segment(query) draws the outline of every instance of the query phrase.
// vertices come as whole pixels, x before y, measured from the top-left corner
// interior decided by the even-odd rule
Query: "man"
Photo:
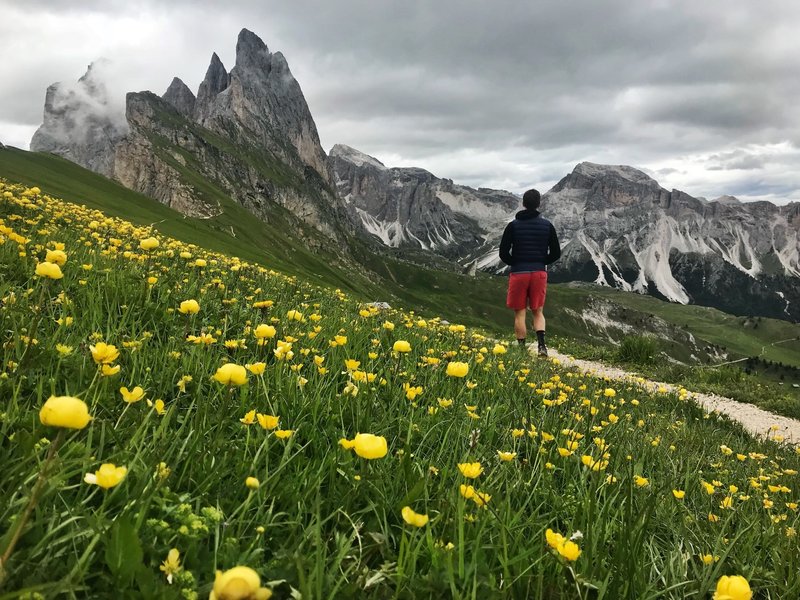
[[[523,194],[523,208],[505,228],[500,245],[499,254],[501,260],[511,267],[510,271],[507,298],[507,307],[515,311],[514,329],[519,345],[524,347],[526,342],[526,310],[529,305],[533,313],[533,325],[537,336],[539,357],[547,357],[547,350],[545,339],[545,319],[543,313],[547,283],[547,265],[557,260],[562,253],[554,226],[538,212],[542,196],[536,189],[530,189]]]

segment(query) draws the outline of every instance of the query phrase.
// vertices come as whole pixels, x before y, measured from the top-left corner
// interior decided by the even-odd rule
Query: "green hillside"
[[[206,219],[189,218],[155,201],[58,157],[8,148],[0,150],[0,177],[40,188],[47,193],[130,221],[138,225],[150,225],[165,235],[212,250],[239,257],[331,287],[344,289],[368,301],[388,301],[392,306],[429,315],[442,315],[455,321],[481,327],[507,340],[511,333],[511,316],[505,306],[505,278],[480,273],[473,278],[451,270],[435,270],[412,263],[357,239],[349,240],[352,263],[341,257],[341,252],[311,249],[296,236],[286,233],[296,227],[296,221],[277,205],[269,224],[261,222],[217,188],[213,195],[226,211],[217,217]],[[559,284],[548,287],[548,331],[573,355],[614,359],[614,343],[634,333],[650,335],[659,350],[684,363],[716,363],[724,353],[728,360],[751,356],[800,369],[800,342],[791,338],[800,338],[800,325],[765,318],[745,319],[710,308],[672,304],[651,297],[588,285]],[[588,307],[600,300],[613,308],[612,320],[587,318]],[[307,238],[319,235],[310,229],[300,232]],[[783,393],[783,388],[775,387],[773,391]],[[715,353],[708,352],[706,347],[714,347]],[[653,315],[662,320],[655,324]]]

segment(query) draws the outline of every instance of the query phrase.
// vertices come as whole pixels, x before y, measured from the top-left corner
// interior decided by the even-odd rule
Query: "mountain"
[[[552,281],[588,281],[625,290],[654,295],[675,302],[713,306],[735,314],[756,314],[800,321],[800,203],[778,206],[768,202],[743,203],[728,195],[709,202],[677,190],[668,191],[643,172],[629,166],[598,165],[584,161],[543,196],[541,211],[557,226],[563,250],[563,258],[552,266]],[[466,264],[475,261],[482,270],[503,271],[497,252],[503,227],[520,207],[520,199],[510,193],[484,189],[474,190],[440,179],[419,168],[389,169],[374,158],[341,145],[331,151],[338,190],[369,230],[388,246],[415,245]]]
[[[106,72],[110,69],[110,63],[103,59],[89,65],[87,72],[75,83],[54,83],[47,88],[45,100],[43,125],[35,132],[30,144],[32,150],[60,155],[89,169],[107,176],[113,175],[114,147],[127,132],[128,128],[119,106],[109,94],[105,81]]]
[[[319,230],[325,238],[342,241],[355,225],[333,188],[333,178],[306,100],[282,53],[270,52],[266,44],[255,34],[244,28],[237,38],[235,66],[228,72],[215,52],[196,95],[177,77],[161,97],[149,92],[127,93],[123,116],[106,109],[111,103],[93,64],[77,85],[55,84],[48,89],[44,121],[31,142],[31,150],[57,154],[104,175],[188,215],[207,218],[225,210],[226,200],[233,199],[263,221],[275,220],[275,211],[284,211],[289,217]],[[309,244],[325,244],[321,239],[306,235]]]
[[[455,184],[450,179],[441,179],[421,168],[388,168],[376,159],[340,143],[330,150],[331,165],[336,179],[336,189],[366,230],[387,246],[398,248],[420,248],[438,253],[450,259],[461,259],[486,251],[487,240],[492,243],[519,205],[519,198],[508,192],[486,189],[475,189]]]
[[[162,96],[146,91],[126,94],[124,106],[111,96],[104,82],[113,66],[99,60],[74,84],[55,83],[47,89],[43,123],[32,139],[31,149],[60,155],[192,217],[210,219],[243,208],[257,220],[280,227],[304,245],[337,260],[369,264],[381,245],[409,264],[454,269],[454,262],[495,272],[502,269],[496,252],[501,232],[521,204],[510,192],[462,186],[418,168],[388,168],[376,159],[347,146],[337,145],[326,156],[304,95],[281,52],[272,52],[258,36],[244,28],[237,39],[235,64],[229,71],[215,52],[196,95],[176,76]],[[800,203],[778,207],[768,202],[744,203],[726,195],[710,202],[676,190],[668,191],[643,172],[631,167],[582,163],[544,195],[542,210],[558,229],[565,254],[552,270],[553,281],[587,281],[684,303],[705,304],[738,314],[754,314],[800,320]]]
[[[667,191],[646,174],[630,167],[582,163],[544,195],[541,209],[555,224],[562,238],[563,256],[553,274],[555,280],[590,280],[625,290],[656,295],[675,302],[709,305],[737,314],[758,314],[800,320],[800,203],[778,206],[768,202],[741,203],[729,197],[707,203],[678,190]]]

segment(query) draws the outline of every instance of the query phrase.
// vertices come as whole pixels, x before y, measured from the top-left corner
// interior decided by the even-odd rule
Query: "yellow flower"
[[[575,561],[580,556],[581,551],[578,545],[574,542],[566,538],[562,535],[548,528],[545,534],[547,544],[553,549],[557,551],[559,555],[569,561]]]
[[[101,374],[106,377],[116,375],[121,370],[121,366],[117,365],[113,366],[108,364],[103,364],[101,367]]]
[[[718,580],[713,600],[751,600],[752,594],[748,581],[744,577],[737,575],[732,576],[723,576]]]
[[[462,362],[448,362],[446,369],[446,373],[448,376],[461,378],[465,377],[468,373],[469,369],[469,364]]]
[[[501,460],[507,462],[514,460],[516,458],[517,454],[516,452],[506,452],[498,450],[498,455]]]
[[[172,583],[173,579],[173,575],[181,570],[180,559],[179,560],[180,553],[176,548],[172,548],[168,553],[166,560],[161,564],[159,568],[166,576],[168,583]]]
[[[124,479],[127,473],[127,468],[123,466],[118,467],[110,463],[106,463],[101,465],[99,469],[94,473],[89,473],[85,474],[84,479],[86,483],[99,486],[105,489],[108,489],[117,485]]]
[[[216,381],[224,385],[233,386],[240,386],[245,384],[248,378],[246,369],[243,366],[231,363],[226,363],[217,369],[217,370],[213,377]]]
[[[35,271],[36,275],[43,278],[47,278],[57,280],[63,278],[63,274],[58,264],[47,262],[37,263]]]
[[[195,299],[191,299],[180,302],[179,312],[183,314],[197,314],[200,309],[199,303]]]
[[[255,410],[251,410],[246,413],[244,417],[240,419],[240,422],[246,425],[250,425],[255,422],[256,412]]]
[[[415,527],[420,528],[427,524],[429,520],[428,515],[416,513],[415,511],[408,506],[403,507],[401,512],[403,519],[406,523]]]
[[[344,448],[344,449],[349,450],[353,449],[355,445],[355,440],[349,440],[345,438],[341,438],[338,443],[340,443],[338,444]]]
[[[672,490],[673,495],[676,499],[681,500],[685,497],[685,491],[681,490]]]
[[[270,430],[275,429],[278,425],[280,417],[279,416],[267,415],[259,413],[256,416],[259,424],[262,428],[266,430]]]
[[[474,486],[461,484],[459,488],[460,494],[466,499],[473,499],[475,495],[475,491]]]
[[[553,531],[552,529],[548,528],[545,535],[547,543],[551,548],[556,549],[560,545],[564,543],[565,539],[561,534]]]
[[[480,507],[484,507],[488,504],[492,497],[489,494],[475,490],[472,500]]]
[[[90,351],[94,361],[98,364],[112,364],[119,356],[119,352],[114,345],[99,342],[95,345],[90,345]]]
[[[128,403],[134,403],[139,401],[143,399],[145,395],[144,390],[140,386],[136,386],[133,390],[130,390],[126,387],[121,387],[119,390],[122,396],[124,401]]]
[[[245,483],[246,487],[252,490],[255,490],[259,488],[260,484],[259,480],[255,477],[246,477]]]
[[[345,362],[345,367],[347,371],[353,371],[357,370],[361,363],[360,361],[352,359],[346,359]]]
[[[492,353],[495,355],[501,355],[506,353],[508,349],[504,346],[500,344],[496,344],[492,349]]]
[[[471,479],[477,478],[482,472],[482,466],[478,461],[473,463],[458,463],[458,468],[462,474],[464,476]]]
[[[256,362],[258,363],[248,364],[244,366],[254,375],[258,376],[264,373],[266,367],[266,363],[262,362]]]
[[[52,426],[73,429],[82,429],[86,427],[91,419],[89,414],[87,405],[81,400],[75,397],[65,396],[57,397],[52,395],[44,404],[41,409],[39,414],[41,423],[47,426]]]
[[[339,346],[345,345],[347,342],[348,337],[341,335],[338,335],[334,336],[334,342]]]
[[[195,266],[200,267],[202,268],[207,266],[207,262],[205,259],[199,258],[195,260]]]
[[[616,391],[612,388],[606,388],[604,391],[604,396],[607,397],[615,397],[616,395]]]
[[[259,339],[268,339],[274,337],[276,334],[276,329],[273,325],[261,324],[255,328],[254,333],[255,337]]]
[[[635,476],[634,477],[634,482],[637,487],[645,487],[649,486],[649,481],[647,478],[637,475]]]
[[[391,331],[395,329],[395,324],[389,321],[385,321],[382,325],[382,327],[388,331]]]
[[[165,412],[165,404],[163,400],[161,399],[157,399],[154,403],[154,408],[157,414],[162,416]]]
[[[147,251],[152,250],[158,247],[159,243],[158,239],[151,237],[140,240],[139,247],[143,250]]]
[[[274,431],[274,435],[278,438],[281,439],[287,439],[293,435],[294,431],[295,430],[286,430],[281,429]]]
[[[406,353],[411,352],[411,346],[409,342],[404,340],[396,340],[393,345],[393,351],[399,353]]]
[[[304,315],[300,312],[296,310],[289,310],[286,315],[287,319],[291,321],[295,321],[302,322],[305,320]]]
[[[365,433],[358,433],[353,440],[354,444],[354,449],[357,455],[366,459],[376,459],[384,457],[388,451],[386,437]]]
[[[48,250],[46,255],[45,262],[56,264],[62,266],[66,263],[67,259],[66,253],[62,250]]]
[[[575,542],[567,540],[558,546],[556,549],[560,555],[569,561],[575,561],[580,556],[581,552],[580,548]]]
[[[260,576],[252,569],[245,566],[237,566],[225,572],[217,571],[213,587],[208,600],[268,600],[272,595],[271,589],[260,587]]]
[[[700,557],[701,561],[706,565],[712,564],[713,562],[717,562],[720,558],[711,554],[701,554]]]

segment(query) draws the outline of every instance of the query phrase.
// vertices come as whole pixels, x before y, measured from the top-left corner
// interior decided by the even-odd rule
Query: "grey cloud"
[[[212,51],[217,51],[230,69],[237,30],[245,26],[257,32],[273,50],[282,50],[303,89],[326,148],[340,141],[379,156],[391,156],[454,169],[436,174],[443,177],[516,181],[522,188],[531,176],[556,181],[582,159],[644,166],[679,157],[716,154],[747,144],[800,140],[800,115],[793,108],[800,91],[800,45],[795,32],[800,20],[800,4],[791,0],[766,0],[757,5],[722,1],[666,0],[583,2],[488,3],[481,0],[397,1],[342,0],[323,4],[315,0],[222,2],[209,0],[158,2],[35,0],[0,3],[0,39],[25,40],[34,47],[14,65],[0,66],[0,80],[12,83],[0,89],[0,122],[38,123],[45,87],[56,80],[75,80],[94,56],[60,56],[57,38],[32,39],[15,26],[2,26],[4,7],[57,18],[78,14],[142,20],[142,24],[164,23],[162,39],[136,43],[134,30],[126,46],[98,34],[98,51],[109,50],[133,89],[149,88],[160,94],[175,74],[196,90]],[[704,168],[745,170],[753,177],[774,178],[776,162],[752,156],[726,162],[708,160]],[[464,148],[490,162],[501,151],[504,163],[460,171],[454,158]],[[732,191],[720,188],[711,196]],[[800,190],[800,175],[793,185]]]

